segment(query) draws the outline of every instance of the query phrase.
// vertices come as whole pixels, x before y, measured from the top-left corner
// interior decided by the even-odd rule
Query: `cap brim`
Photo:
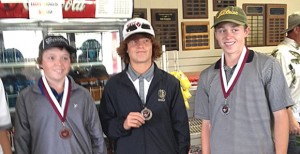
[[[155,37],[155,36],[156,35],[149,32],[143,31],[138,31],[130,33],[130,35],[129,35],[125,38],[123,39],[125,40],[131,36],[135,34],[147,34],[151,35]]]
[[[289,28],[279,33],[282,34],[286,33],[290,31],[298,25],[296,25],[294,26]]]
[[[75,53],[76,53],[76,49],[71,46],[63,45],[52,45],[54,46],[50,46],[48,47],[43,49],[43,51],[44,51],[51,48],[56,47],[62,47],[66,48],[66,49],[70,54]]]
[[[71,53],[76,53],[77,50],[71,46],[66,46],[66,49]]]
[[[226,19],[222,20],[218,22],[214,23],[214,24],[211,28],[211,29],[218,25],[219,24],[223,22],[230,22],[240,25],[247,25],[245,23],[241,22],[231,19]]]
[[[300,17],[298,18],[293,20],[288,23],[288,28],[285,30],[279,33],[282,34],[288,32],[292,30],[296,27],[300,25]]]

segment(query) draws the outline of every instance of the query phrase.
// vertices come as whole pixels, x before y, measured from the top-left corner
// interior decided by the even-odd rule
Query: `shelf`
[[[82,66],[93,66],[97,65],[95,66],[102,64],[102,62],[101,61],[97,61],[95,62],[88,62],[76,63],[72,63],[72,67],[76,67],[77,65],[77,67]]]
[[[20,67],[37,67],[37,66],[36,62],[13,62],[11,63],[0,63],[1,64],[0,67],[1,68],[5,68]],[[72,67],[87,66],[93,66],[102,64],[102,62],[100,61],[96,61],[98,62],[90,62],[76,63],[72,63]]]
[[[31,66],[36,66],[36,62],[14,62],[12,63],[1,63],[0,68],[4,68],[19,67],[25,67],[23,66],[27,67],[25,66],[33,67]]]
[[[101,18],[93,19],[90,18],[86,19],[79,18],[67,19],[62,19],[64,20],[58,22],[50,21],[40,21],[32,19],[26,19],[18,18],[14,19],[10,18],[11,19],[0,19],[0,30],[10,30],[13,28],[14,30],[19,29],[26,30],[24,29],[30,30],[34,30],[38,29],[42,30],[44,29],[48,29],[48,31],[57,31],[61,30],[61,31],[65,32],[68,30],[72,30],[72,31],[76,30],[81,31],[79,30],[86,31],[96,30],[98,31],[117,30],[124,25],[127,20],[128,19],[114,18],[110,18],[105,19]],[[101,29],[98,28],[101,27]]]

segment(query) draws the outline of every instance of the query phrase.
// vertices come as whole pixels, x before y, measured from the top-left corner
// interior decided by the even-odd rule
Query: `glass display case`
[[[3,19],[0,22],[0,76],[3,82],[5,88],[6,96],[11,112],[13,112],[17,97],[20,91],[26,87],[35,83],[41,75],[42,71],[37,67],[36,60],[38,53],[38,47],[43,37],[48,34],[55,35],[61,35],[68,39],[73,47],[77,50],[76,54],[72,55],[73,61],[72,68],[69,75],[73,77],[75,81],[89,90],[97,105],[100,101],[101,95],[105,82],[110,75],[120,72],[122,70],[122,66],[120,58],[117,54],[116,49],[120,43],[121,35],[120,33],[126,20],[109,20],[101,21],[97,19],[82,20],[77,19],[60,22],[31,22],[15,19],[11,20]]]

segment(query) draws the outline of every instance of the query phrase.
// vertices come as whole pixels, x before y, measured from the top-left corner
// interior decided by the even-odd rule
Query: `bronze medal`
[[[59,133],[59,134],[62,139],[66,139],[71,137],[71,132],[68,128],[64,127],[65,128],[62,128],[60,132]]]
[[[141,112],[141,113],[145,119],[146,120],[150,120],[152,117],[152,111],[149,109],[145,107]]]

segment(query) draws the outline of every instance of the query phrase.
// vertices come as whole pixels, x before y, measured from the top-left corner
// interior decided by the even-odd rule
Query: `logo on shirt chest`
[[[161,102],[165,102],[166,92],[164,89],[159,89],[158,92],[158,101]]]

